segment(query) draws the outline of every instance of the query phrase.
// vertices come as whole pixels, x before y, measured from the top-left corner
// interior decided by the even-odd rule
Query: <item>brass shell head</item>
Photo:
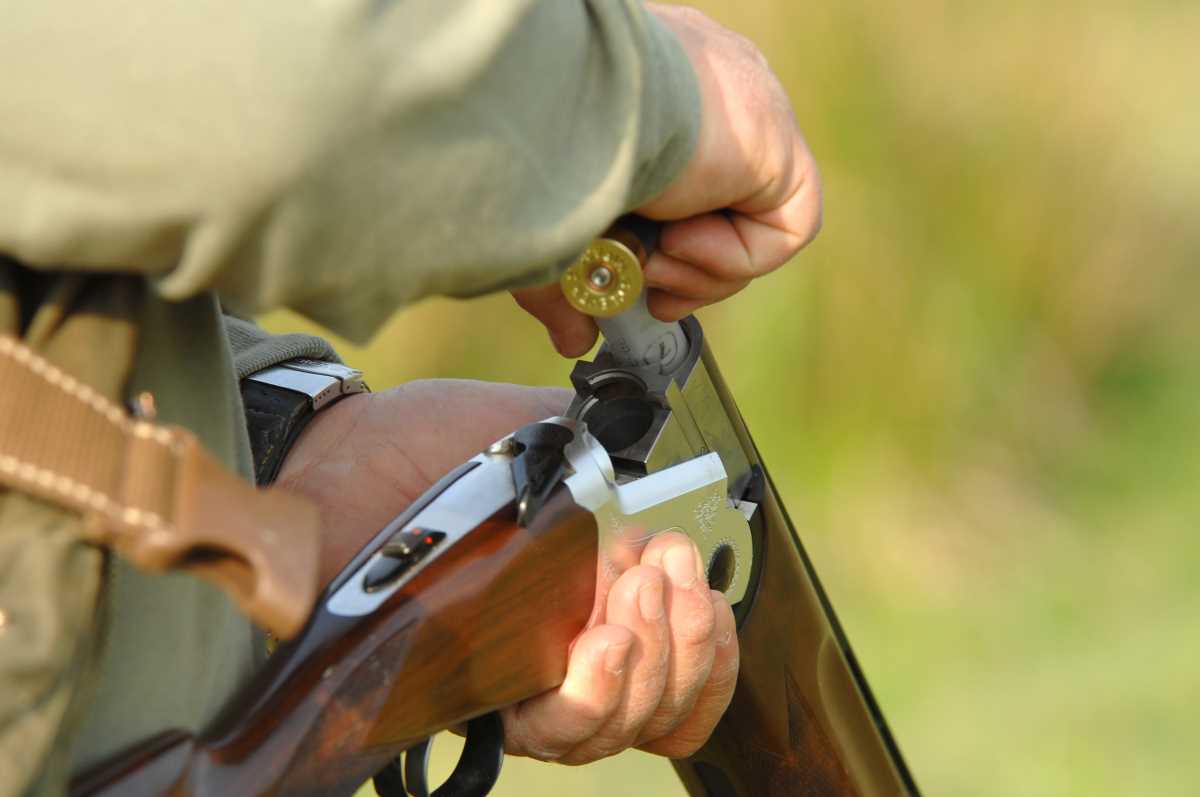
[[[605,318],[617,315],[633,306],[643,289],[643,275],[638,256],[624,244],[610,238],[597,238],[585,251],[562,275],[560,282],[564,295],[573,307],[589,316]]]

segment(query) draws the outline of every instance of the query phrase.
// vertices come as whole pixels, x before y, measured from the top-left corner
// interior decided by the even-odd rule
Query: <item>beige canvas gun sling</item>
[[[189,431],[130,416],[121,403],[135,360],[143,281],[135,276],[38,273],[0,255],[0,677],[0,794],[57,793],[66,785],[71,736],[92,692],[105,623],[97,614],[106,611],[107,550],[114,550],[140,567],[155,570],[180,568],[217,582],[261,626],[283,638],[300,629],[317,595],[318,513],[309,503],[284,493],[259,491],[220,465]]]
[[[289,637],[299,630],[315,600],[318,545],[318,515],[314,506],[299,497],[253,487],[220,465],[188,430],[131,417],[122,407],[60,369],[9,334],[0,336],[0,484],[76,511],[86,519],[81,528],[88,541],[113,548],[139,566],[150,570],[185,569],[211,580],[229,592],[248,616],[279,637]]]
[[[76,511],[84,517],[82,532],[89,541],[113,548],[140,567],[151,570],[181,568],[211,580],[229,592],[248,616],[279,637],[289,637],[300,629],[317,595],[318,515],[311,503],[280,491],[258,490],[220,465],[188,430],[131,417],[123,408],[60,369],[11,336],[0,334],[0,465],[0,484]]]

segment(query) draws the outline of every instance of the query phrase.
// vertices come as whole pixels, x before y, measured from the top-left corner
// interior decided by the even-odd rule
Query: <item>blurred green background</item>
[[[701,315],[710,340],[919,783],[929,795],[1191,794],[1200,769],[1194,716],[1200,709],[1200,538],[1200,407],[1200,316],[1193,307],[1200,283],[1200,225],[1193,220],[1200,195],[1199,4],[1178,2],[878,2],[799,3],[794,0],[715,0],[697,5],[758,43],[783,79],[824,174],[826,220],[823,234],[796,262]],[[540,328],[502,297],[470,302],[431,301],[402,313],[367,350],[339,344],[377,387],[420,377],[453,376],[564,385],[570,365],[555,356]],[[682,794],[667,763],[636,753],[578,770],[510,758],[496,795]],[[452,742],[440,742],[440,772],[448,771]],[[297,318],[274,316],[275,328],[305,326]]]

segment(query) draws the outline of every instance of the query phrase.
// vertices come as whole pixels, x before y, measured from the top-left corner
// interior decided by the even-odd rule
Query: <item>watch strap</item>
[[[253,458],[256,484],[266,486],[274,482],[291,447],[318,411],[346,396],[367,390],[359,371],[339,364],[306,359],[293,359],[250,375],[241,381],[241,390]]]
[[[241,390],[254,464],[255,480],[259,486],[267,486],[275,481],[287,452],[316,413],[308,395],[246,378]]]

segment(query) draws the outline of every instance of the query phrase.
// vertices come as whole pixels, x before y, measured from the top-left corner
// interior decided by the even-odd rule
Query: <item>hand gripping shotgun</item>
[[[596,318],[606,340],[594,362],[578,361],[570,377],[577,392],[566,415],[525,426],[450,472],[376,535],[325,590],[303,631],[280,648],[216,721],[197,735],[169,731],[73,782],[72,795],[350,795],[371,776],[382,797],[482,797],[495,785],[503,755],[503,731],[496,710],[553,688],[565,678],[568,645],[587,623],[593,603],[598,557],[659,532],[683,531],[695,541],[707,563],[709,585],[724,592],[734,609],[742,657],[733,701],[706,744],[691,758],[671,762],[693,797],[791,797],[795,795],[918,795],[918,791],[694,318],[665,324],[648,315],[639,268],[657,241],[657,226],[628,216],[592,245],[561,279],[568,301]],[[430,735],[465,722],[468,736],[458,765],[445,783],[431,791],[426,779]]]

